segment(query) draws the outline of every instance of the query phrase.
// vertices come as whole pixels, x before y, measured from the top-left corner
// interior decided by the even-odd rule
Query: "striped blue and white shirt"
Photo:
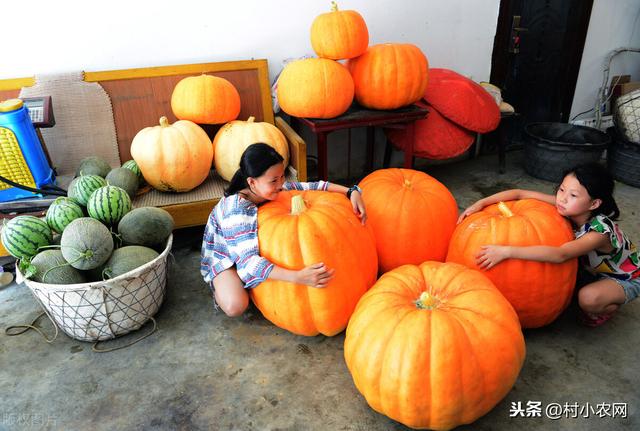
[[[200,271],[206,283],[211,285],[213,278],[221,272],[235,265],[239,277],[245,284],[245,288],[252,288],[268,278],[274,264],[259,254],[257,213],[259,208],[252,202],[242,197],[238,193],[230,196],[222,198],[209,215],[208,222],[205,228],[201,252],[201,266]],[[303,183],[297,182],[286,182],[283,186],[283,190],[327,190],[329,183],[324,181]]]

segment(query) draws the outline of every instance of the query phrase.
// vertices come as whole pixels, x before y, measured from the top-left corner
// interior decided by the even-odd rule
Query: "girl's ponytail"
[[[236,171],[231,180],[229,185],[224,192],[224,196],[227,197],[231,195],[236,194],[243,189],[247,188],[248,186],[247,180],[247,176],[243,173],[241,168]]]

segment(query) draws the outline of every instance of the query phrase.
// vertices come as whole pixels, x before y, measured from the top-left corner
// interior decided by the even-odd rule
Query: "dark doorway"
[[[523,125],[530,122],[568,122],[591,12],[593,0],[501,0],[497,27],[492,58],[491,82],[502,89],[503,99],[512,105],[520,115],[512,130],[511,137],[514,144],[519,144]]]

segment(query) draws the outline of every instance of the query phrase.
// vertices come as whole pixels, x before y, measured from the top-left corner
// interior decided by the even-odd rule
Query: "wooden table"
[[[367,127],[367,151],[366,166],[369,172],[373,167],[374,131],[374,126],[408,127],[408,142],[413,142],[414,122],[420,119],[424,119],[428,113],[428,109],[413,105],[394,110],[377,110],[369,109],[353,104],[343,115],[330,119],[322,119],[291,117],[293,129],[299,132],[300,124],[305,124],[316,135],[318,152],[318,173],[319,179],[328,180],[327,157],[327,135],[332,131],[357,127]],[[411,147],[404,152],[404,167],[411,168],[413,164],[413,152]]]

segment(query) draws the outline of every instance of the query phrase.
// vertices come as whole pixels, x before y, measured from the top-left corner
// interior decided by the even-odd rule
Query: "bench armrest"
[[[288,141],[290,157],[290,164],[297,172],[298,181],[303,182],[307,181],[307,165],[306,159],[307,153],[305,141],[293,130],[289,124],[284,121],[281,117],[275,117],[275,125],[284,135]]]

